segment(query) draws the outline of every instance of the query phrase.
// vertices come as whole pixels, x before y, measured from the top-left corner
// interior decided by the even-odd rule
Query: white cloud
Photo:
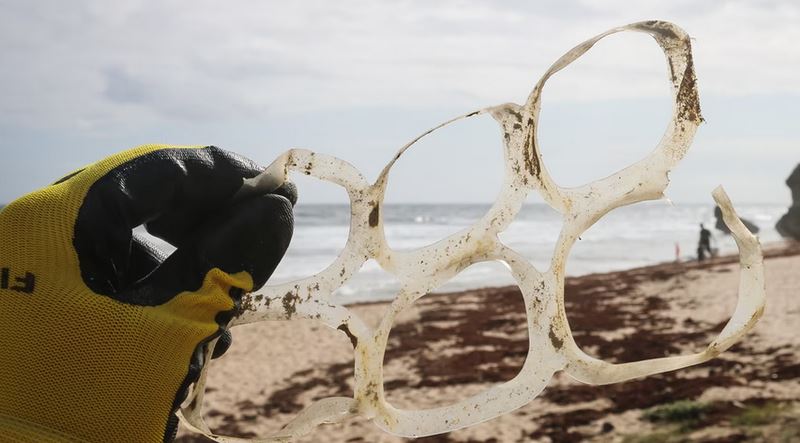
[[[718,183],[731,184],[733,193],[747,200],[783,201],[785,168],[796,163],[800,135],[793,117],[799,113],[800,81],[800,3],[790,0],[755,1],[557,0],[486,2],[475,0],[322,1],[159,1],[54,1],[0,2],[0,126],[3,132],[0,149],[17,167],[6,174],[11,185],[0,188],[0,203],[42,185],[78,166],[139,143],[217,143],[265,162],[290,145],[304,145],[353,161],[362,171],[376,173],[395,148],[423,130],[459,112],[507,101],[522,101],[549,64],[578,42],[612,27],[641,20],[665,19],[683,26],[692,36],[704,110],[708,122],[676,177],[672,197],[696,201]],[[655,144],[670,109],[664,58],[652,40],[644,35],[624,34],[610,37],[550,81],[545,89],[541,132],[548,163],[555,167],[563,156],[563,179],[580,182],[581,167],[593,174],[615,143],[629,150],[619,155],[618,164],[642,154]],[[476,160],[457,171],[468,178],[484,174],[484,163]],[[455,129],[447,143],[473,142],[471,134]],[[425,195],[424,186],[403,189],[409,201]],[[464,194],[486,200],[485,191],[476,185]],[[593,147],[580,153],[584,165],[573,165],[575,149]]]
[[[574,44],[612,26],[643,19],[662,18],[680,23],[694,36],[702,92],[725,95],[800,93],[796,72],[800,71],[800,7],[794,2],[691,2],[594,2],[490,3],[474,1],[396,2],[337,1],[291,2],[242,1],[238,2],[143,1],[109,2],[98,0],[80,2],[20,2],[15,5],[4,3],[0,31],[0,52],[6,68],[0,73],[1,115],[8,122],[33,126],[70,127],[81,122],[88,127],[102,127],[119,120],[150,122],[157,119],[220,119],[361,106],[440,106],[445,103],[467,108],[522,99],[547,65]],[[575,67],[550,95],[558,100],[586,100],[659,95],[663,60],[654,44],[627,36],[611,42],[607,51]],[[627,78],[610,86],[602,80],[624,72]]]

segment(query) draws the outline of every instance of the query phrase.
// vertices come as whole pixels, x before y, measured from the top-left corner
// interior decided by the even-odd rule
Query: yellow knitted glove
[[[99,442],[156,442],[173,440],[177,426],[176,411],[204,363],[202,352],[205,343],[219,336],[223,352],[230,340],[225,328],[237,309],[242,293],[261,287],[274,270],[289,244],[293,223],[291,206],[297,198],[291,183],[267,195],[235,196],[244,179],[256,175],[261,169],[248,160],[214,147],[143,146],[102,160],[15,201],[0,211],[0,442],[86,441]],[[131,232],[142,223],[153,234],[178,248],[168,258]]]

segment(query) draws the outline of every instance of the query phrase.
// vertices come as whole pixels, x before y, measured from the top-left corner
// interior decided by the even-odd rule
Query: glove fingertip
[[[292,206],[296,205],[298,198],[296,185],[292,182],[287,181],[280,187],[273,192],[275,195],[279,195],[285,197],[290,202]]]

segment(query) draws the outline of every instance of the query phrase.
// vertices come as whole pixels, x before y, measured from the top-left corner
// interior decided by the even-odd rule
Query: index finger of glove
[[[209,216],[230,203],[230,199],[241,186],[243,179],[253,177],[264,169],[246,158],[213,146],[201,148],[165,148],[146,153],[116,167],[95,182],[88,191],[79,214],[79,219],[98,220],[105,226],[117,226],[130,229],[144,223],[149,233],[180,247],[204,221]],[[275,190],[293,201],[297,199],[292,186],[290,191]],[[99,234],[97,228],[103,226],[93,226],[92,231]]]
[[[145,223],[147,231],[179,248],[183,247],[208,218],[225,210],[231,203],[231,198],[242,185],[243,179],[255,176],[263,169],[251,160],[216,147],[211,146],[202,148],[184,148],[170,147],[148,151],[109,170],[91,185],[85,196],[76,221],[73,243],[80,258],[82,274],[86,277],[105,280],[117,291],[132,283],[128,272],[132,228]],[[296,194],[293,185],[288,184],[274,192],[295,202]]]

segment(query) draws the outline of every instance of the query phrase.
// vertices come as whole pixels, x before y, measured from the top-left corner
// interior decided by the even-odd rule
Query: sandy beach
[[[427,442],[679,442],[800,441],[800,271],[800,243],[765,246],[768,299],[765,314],[751,335],[718,358],[699,366],[619,384],[598,387],[581,384],[558,372],[544,393],[522,409],[471,428],[417,440]],[[737,257],[721,257],[701,263],[670,263],[610,273],[567,278],[565,294],[567,314],[576,341],[587,353],[614,363],[699,351],[721,330],[735,307],[738,279]],[[528,353],[523,302],[516,286],[427,295],[394,326],[387,349],[385,386],[388,400],[397,407],[424,408],[448,404],[514,377]],[[222,434],[252,437],[273,433],[304,407],[320,397],[352,395],[353,357],[351,344],[345,334],[310,321],[259,323],[233,329],[234,344],[225,356],[212,362],[205,410],[211,428]],[[388,435],[364,419],[320,427],[302,442],[396,442],[407,440]],[[369,324],[376,324],[387,307],[385,303],[353,305],[353,310]],[[179,443],[209,441],[180,430]]]

